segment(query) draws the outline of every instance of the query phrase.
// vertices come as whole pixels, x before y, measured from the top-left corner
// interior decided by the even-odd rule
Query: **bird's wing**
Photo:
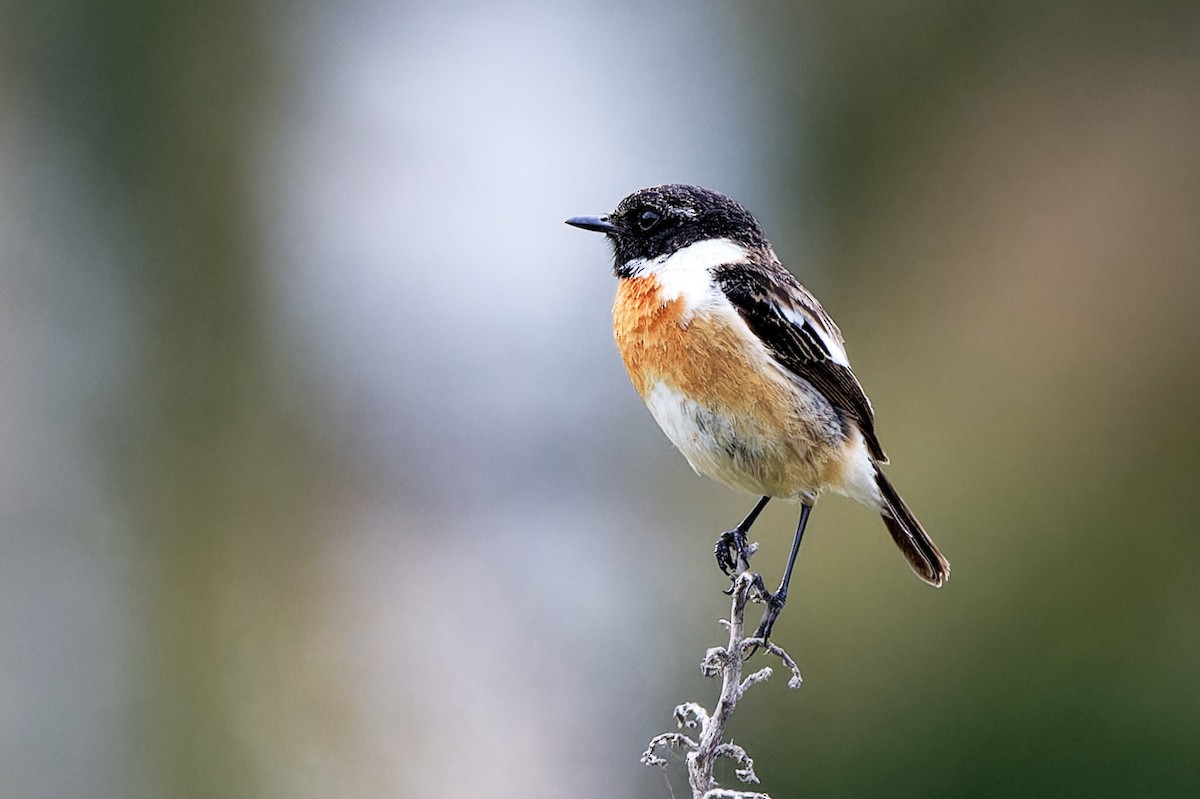
[[[720,289],[755,335],[760,338],[776,361],[788,371],[809,383],[826,397],[835,408],[855,421],[876,461],[886,463],[887,459],[874,431],[874,414],[870,402],[850,368],[840,332],[832,320],[812,295],[782,267],[767,268],[756,264],[744,262],[716,270],[715,277]]]

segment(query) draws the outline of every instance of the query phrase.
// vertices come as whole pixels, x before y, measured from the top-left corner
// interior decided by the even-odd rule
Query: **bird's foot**
[[[715,558],[718,566],[725,575],[734,578],[743,571],[749,569],[750,559],[757,548],[757,544],[748,543],[746,531],[738,528],[721,533],[716,543],[714,550]]]
[[[752,585],[757,601],[763,602],[766,606],[759,625],[751,638],[761,639],[764,643],[768,641],[774,625],[786,603],[787,589],[782,587],[777,592],[772,593],[767,590],[761,576],[756,574]],[[747,659],[757,652],[760,645],[756,644],[746,654]]]

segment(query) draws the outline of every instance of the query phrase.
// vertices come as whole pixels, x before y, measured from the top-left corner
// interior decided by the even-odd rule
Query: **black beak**
[[[615,234],[617,230],[616,226],[609,222],[607,217],[581,216],[577,216],[566,220],[566,224],[574,226],[582,229],[609,234]]]

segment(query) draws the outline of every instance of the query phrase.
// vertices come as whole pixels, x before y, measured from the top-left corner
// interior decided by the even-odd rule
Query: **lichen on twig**
[[[781,648],[769,640],[744,637],[744,614],[753,590],[753,576],[745,571],[734,580],[730,618],[720,622],[729,632],[728,645],[708,649],[701,664],[702,674],[711,677],[721,676],[722,681],[721,694],[711,715],[702,705],[688,701],[675,708],[675,719],[680,729],[694,729],[698,732],[695,740],[681,732],[662,733],[651,740],[641,759],[644,764],[666,767],[667,761],[655,752],[661,747],[676,746],[685,752],[689,779],[694,799],[771,799],[766,793],[723,789],[718,786],[713,776],[714,763],[723,756],[735,762],[735,775],[744,783],[758,783],[753,761],[744,749],[731,741],[724,741],[725,727],[738,701],[749,687],[770,678],[773,669],[764,667],[742,677],[746,656],[759,648],[779,658],[792,673],[787,686],[793,689],[800,687],[802,678],[794,660]]]

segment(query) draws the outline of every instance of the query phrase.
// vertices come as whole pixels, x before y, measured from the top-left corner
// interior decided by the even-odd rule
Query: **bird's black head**
[[[680,184],[670,184],[637,190],[622,200],[611,214],[599,217],[573,217],[566,224],[606,234],[614,249],[614,272],[620,277],[630,277],[636,263],[669,255],[696,242],[712,239],[728,239],[749,248],[767,247],[765,236],[757,220],[736,201],[720,193],[700,187]]]

